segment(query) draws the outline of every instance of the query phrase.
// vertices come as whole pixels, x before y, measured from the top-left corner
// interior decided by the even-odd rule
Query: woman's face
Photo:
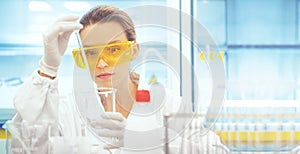
[[[115,22],[108,22],[104,23],[97,23],[86,27],[81,31],[80,36],[81,34],[82,43],[84,47],[89,47],[98,45],[102,45],[119,42],[123,42],[128,41],[126,34],[123,28],[119,23]],[[100,87],[116,87],[120,85],[120,83],[127,83],[127,81],[130,69],[130,63],[126,62],[115,66],[109,66],[101,57],[93,66],[89,65],[91,75],[95,83]]]

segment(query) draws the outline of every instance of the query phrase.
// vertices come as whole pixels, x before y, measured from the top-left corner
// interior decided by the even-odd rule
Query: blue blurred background
[[[300,82],[300,70],[299,18],[299,7],[300,1],[296,0],[196,0],[189,2],[193,4],[193,9],[189,8],[187,12],[193,15],[211,34],[222,51],[225,51],[225,64],[227,83],[226,100],[259,100],[263,99],[274,100],[296,100],[300,98],[299,86]],[[0,37],[0,100],[2,105],[0,108],[12,108],[12,98],[16,88],[37,68],[37,63],[43,54],[43,49],[42,34],[58,16],[65,14],[76,14],[81,15],[93,6],[100,4],[113,5],[124,9],[136,6],[148,4],[160,5],[173,7],[181,11],[184,1],[152,0],[145,0],[139,1],[131,0],[125,1],[115,0],[111,1],[55,0],[36,1],[28,0],[13,0],[9,1],[1,1],[0,18],[1,22]],[[71,48],[77,47],[75,37],[71,37],[68,50],[59,71],[63,82],[67,82],[72,76],[72,68],[74,64],[70,55]],[[143,41],[143,37],[151,38],[163,42],[167,42],[168,38],[163,35],[157,35],[157,33],[164,34],[161,30],[148,28],[150,29],[137,29],[138,40]],[[160,44],[159,48],[163,56],[167,59],[166,46]],[[163,73],[157,73],[156,78],[163,78],[167,75]],[[148,74],[146,78],[150,78],[154,74]]]
[[[220,49],[225,52],[225,64],[227,83],[226,100],[259,100],[263,99],[272,100],[298,100],[300,96],[299,83],[300,85],[300,69],[299,18],[299,7],[300,1],[295,0],[193,0],[193,9],[189,9],[188,13],[193,14],[196,19],[209,31],[214,38]],[[0,37],[0,98],[1,104],[0,108],[11,108],[13,95],[17,88],[37,67],[37,63],[43,54],[43,49],[42,34],[58,16],[71,13],[81,15],[93,6],[100,4],[114,5],[123,9],[141,5],[150,4],[168,6],[181,10],[184,2],[179,0],[143,0],[139,1],[131,0],[125,1],[115,0],[111,1],[55,0],[36,1],[28,0],[13,0],[9,1],[1,1],[0,18],[1,22]],[[72,75],[72,68],[74,64],[70,55],[70,50],[76,46],[76,41],[71,37],[70,44],[59,71],[63,81],[61,82],[67,82]],[[142,29],[136,31],[142,36],[137,39],[143,40],[143,37],[154,38],[162,42],[167,42],[168,38],[163,35],[156,35],[163,33],[156,29]],[[162,51],[162,55],[167,59],[166,46],[162,45],[158,47]],[[160,73],[155,76],[158,78],[167,76],[164,73]],[[154,74],[148,74],[146,78],[150,78]]]
[[[283,104],[289,101],[294,103],[300,100],[300,36],[299,32],[300,8],[300,0],[190,0],[189,4],[193,5],[186,9],[184,4],[186,0],[100,0],[96,1],[88,0],[12,0],[8,1],[0,1],[0,18],[1,22],[0,35],[0,125],[14,114],[13,103],[13,96],[17,89],[32,73],[38,66],[38,60],[43,56],[43,47],[42,34],[58,16],[65,14],[75,14],[82,15],[93,6],[101,4],[112,5],[124,9],[136,6],[150,4],[168,6],[193,15],[210,33],[216,42],[220,50],[225,52],[224,59],[226,74],[226,93],[225,97],[228,102],[237,100],[238,104],[245,103],[249,106],[250,100],[276,100]],[[72,49],[78,45],[73,35],[59,71],[60,81],[67,92],[72,85],[71,81],[74,62],[70,54]],[[170,39],[162,29],[152,27],[137,29],[138,41],[143,42],[156,40],[167,44]],[[151,66],[156,69],[156,74],[146,74],[146,81],[155,76],[159,82],[166,82],[167,72],[165,68]],[[156,45],[142,44],[142,50],[153,47],[160,51],[162,57],[168,59],[167,46],[163,44]],[[208,70],[198,70],[197,75],[205,76],[203,72],[209,73]],[[180,49],[183,45],[178,43],[173,47]],[[194,56],[195,60],[199,62],[199,56]],[[270,102],[266,102],[265,106],[272,106]],[[225,112],[233,112],[228,107]],[[289,114],[297,110],[288,110]],[[197,55],[202,51],[194,51]],[[196,63],[196,65],[203,65],[203,63]],[[190,52],[188,49],[181,52]],[[205,68],[200,66],[196,68]],[[183,25],[186,23],[178,23]]]
[[[205,26],[215,39],[220,48],[226,51],[226,65],[228,85],[227,99],[299,99],[299,82],[300,74],[298,70],[300,65],[299,52],[299,0],[199,0],[194,2],[194,8],[193,13],[196,19]],[[2,82],[8,79],[18,77],[24,78],[30,75],[32,71],[37,67],[37,61],[43,53],[42,42],[42,33],[59,15],[71,13],[81,15],[94,5],[101,4],[111,4],[124,9],[134,6],[147,4],[164,5],[168,6],[173,3],[180,5],[181,1],[152,0],[137,1],[133,0],[125,1],[82,1],[78,0],[74,1],[68,0],[62,1],[54,0],[42,1],[20,0],[12,0],[10,1],[1,1],[0,20],[1,20],[0,51],[0,78]],[[73,63],[68,51],[61,69],[63,76],[71,76],[72,72],[68,70]],[[71,41],[70,48],[76,45]],[[148,31],[147,35],[154,34]]]

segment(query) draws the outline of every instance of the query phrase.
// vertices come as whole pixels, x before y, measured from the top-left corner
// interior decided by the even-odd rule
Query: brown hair
[[[129,41],[135,41],[136,39],[136,35],[134,25],[131,19],[128,15],[128,14],[121,10],[115,7],[111,6],[104,5],[100,5],[93,8],[89,11],[81,18],[80,23],[85,27],[89,25],[94,24],[99,22],[101,23],[110,22],[115,21],[113,22],[118,22],[123,28]]]

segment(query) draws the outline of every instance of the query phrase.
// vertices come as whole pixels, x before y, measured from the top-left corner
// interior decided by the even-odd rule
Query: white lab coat
[[[51,122],[58,125],[60,129],[60,135],[65,136],[75,136],[81,131],[80,127],[83,123],[79,113],[74,102],[70,101],[71,99],[67,96],[60,96],[58,90],[58,83],[57,79],[52,80],[41,76],[35,71],[29,80],[27,80],[17,92],[14,99],[14,105],[17,113],[13,119],[14,122],[19,122],[23,120],[31,122],[39,122],[44,121]],[[130,114],[127,120],[127,125],[126,129],[136,131],[161,127],[163,118],[162,113],[179,107],[177,102],[180,102],[180,98],[167,96],[166,106],[163,112],[159,112],[153,116],[144,118]],[[193,150],[197,149],[198,153],[209,153],[217,153],[218,148],[214,148],[216,144],[222,146],[217,135],[210,131],[202,140],[201,142],[194,143],[188,142],[179,142],[183,140],[178,140],[171,143],[170,147],[173,147],[169,151],[173,153],[192,153],[188,147],[193,148]],[[146,144],[149,142],[163,141],[163,134],[148,134],[147,138],[130,138],[130,136],[125,133],[124,146],[131,147],[136,144]],[[164,147],[162,145],[153,150],[143,151],[113,150],[117,153],[163,153]],[[97,147],[102,147],[104,144],[97,138],[90,133],[87,133],[85,140],[94,145],[100,145]],[[145,105],[139,104],[135,104],[132,109],[131,113],[135,113],[145,107]],[[100,153],[107,153],[109,152],[101,148],[97,150]],[[184,150],[179,151],[181,146],[188,145],[190,146],[185,146]],[[206,141],[208,137],[210,141]],[[221,152],[225,152],[222,149]]]

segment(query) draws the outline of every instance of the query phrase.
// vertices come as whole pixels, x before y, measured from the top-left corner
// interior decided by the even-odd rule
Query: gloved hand
[[[79,17],[80,16],[71,15],[67,15],[60,18],[50,27],[48,29],[43,35],[44,43],[44,55],[40,61],[39,63],[40,69],[41,72],[53,77],[55,77],[57,73],[58,67],[60,65],[61,59],[65,52],[67,47],[70,36],[71,35],[73,31],[81,29],[83,26],[79,23],[77,21]]]
[[[109,149],[118,148],[123,146],[124,138],[124,132],[126,125],[126,120],[124,116],[121,113],[117,112],[105,112],[105,113],[100,120],[90,122],[91,127],[92,127],[96,134],[102,137],[110,137],[113,143],[109,143],[104,146],[104,149]]]

